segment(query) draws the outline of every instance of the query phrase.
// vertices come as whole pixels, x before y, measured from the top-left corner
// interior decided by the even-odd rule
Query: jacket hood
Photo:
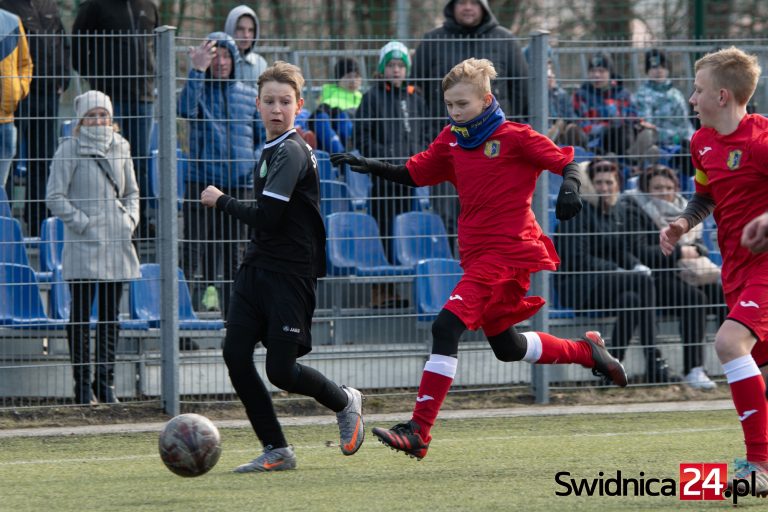
[[[445,6],[443,12],[445,19],[443,26],[448,32],[464,34],[479,34],[484,33],[498,26],[499,24],[497,19],[490,8],[487,0],[477,0],[483,9],[484,15],[479,25],[475,27],[468,28],[461,25],[455,20],[454,13],[454,6],[457,0],[449,0]]]
[[[253,9],[245,5],[241,5],[232,9],[227,16],[225,23],[225,31],[230,37],[235,38],[235,32],[237,21],[243,16],[249,16],[254,20],[255,28],[254,40],[247,53],[251,51],[258,41],[260,36],[260,27],[258,17]]]
[[[229,78],[234,79],[235,77],[235,68],[242,59],[240,55],[234,39],[227,34],[219,31],[220,32],[213,32],[207,35],[205,40],[215,41],[218,48],[222,46],[228,49],[232,57],[233,63]],[[206,77],[210,77],[210,67],[206,72]]]

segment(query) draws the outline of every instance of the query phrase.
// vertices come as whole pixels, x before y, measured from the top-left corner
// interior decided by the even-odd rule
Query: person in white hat
[[[74,105],[77,121],[72,137],[63,139],[53,157],[46,193],[46,204],[53,215],[60,218],[65,225],[61,273],[58,278],[68,282],[71,296],[70,321],[67,332],[75,386],[74,391],[75,403],[85,404],[118,402],[114,385],[115,348],[118,336],[118,314],[124,281],[140,277],[138,256],[132,243],[132,236],[139,223],[139,192],[128,142],[117,131],[112,119],[113,109],[111,99],[102,92],[92,90],[75,98]],[[98,318],[95,350],[96,378],[91,384],[89,323],[92,302],[98,296]]]

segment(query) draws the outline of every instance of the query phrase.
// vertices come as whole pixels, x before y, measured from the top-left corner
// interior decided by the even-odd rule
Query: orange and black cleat
[[[419,460],[425,457],[430,443],[423,441],[420,431],[420,426],[412,420],[405,423],[401,423],[396,425],[390,429],[374,428],[372,430],[373,434],[385,445],[395,450],[401,451],[410,456]]]

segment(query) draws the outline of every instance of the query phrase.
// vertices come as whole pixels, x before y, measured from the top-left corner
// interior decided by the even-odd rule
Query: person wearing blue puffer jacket
[[[192,67],[178,101],[178,114],[188,120],[189,148],[189,166],[183,215],[186,242],[182,247],[182,268],[190,281],[199,271],[206,286],[202,299],[203,308],[210,310],[220,309],[225,316],[231,288],[231,282],[238,264],[240,241],[248,238],[241,224],[222,214],[202,207],[199,202],[200,192],[208,185],[214,185],[227,194],[248,199],[253,198],[253,172],[256,160],[255,136],[258,132],[260,122],[256,106],[257,90],[235,79],[235,67],[240,56],[234,40],[224,32],[215,32],[208,35],[202,44],[189,50]],[[209,241],[215,239],[222,242],[214,244]]]

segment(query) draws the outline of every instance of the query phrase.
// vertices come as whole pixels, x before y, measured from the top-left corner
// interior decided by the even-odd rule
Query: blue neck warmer
[[[475,118],[467,122],[459,123],[450,120],[451,130],[455,135],[459,146],[465,149],[472,149],[477,147],[483,143],[505,120],[505,115],[494,96],[492,103],[479,115]]]

